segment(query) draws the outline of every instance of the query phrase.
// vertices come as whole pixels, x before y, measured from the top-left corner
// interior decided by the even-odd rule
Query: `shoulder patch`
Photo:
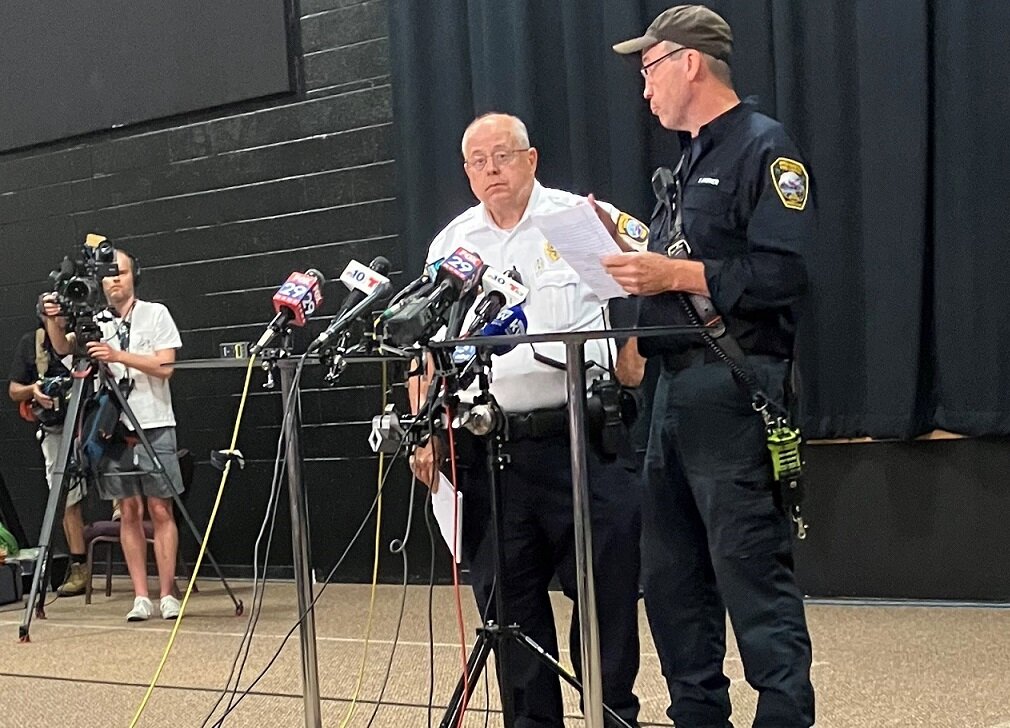
[[[561,257],[559,253],[556,249],[550,242],[545,240],[543,249],[546,256],[551,262],[559,261]]]
[[[649,233],[648,227],[635,218],[621,211],[618,217],[616,225],[618,234],[640,243],[645,243],[648,241]]]
[[[803,210],[807,202],[809,187],[809,177],[804,165],[798,161],[780,156],[770,165],[770,171],[775,190],[784,206],[790,209]]]

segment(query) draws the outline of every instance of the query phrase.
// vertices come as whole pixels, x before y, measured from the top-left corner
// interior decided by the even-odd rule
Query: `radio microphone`
[[[293,272],[275,293],[272,300],[276,314],[259,339],[250,349],[250,353],[257,354],[277,335],[290,325],[303,327],[307,319],[317,310],[323,299],[321,290],[326,278],[317,270],[309,268],[305,273]]]

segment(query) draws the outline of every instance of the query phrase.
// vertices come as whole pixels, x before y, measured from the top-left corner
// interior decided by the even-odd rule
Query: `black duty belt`
[[[512,413],[507,415],[508,429],[508,440],[513,441],[548,438],[567,433],[568,429],[568,414],[566,409],[552,409],[536,410],[524,413]]]

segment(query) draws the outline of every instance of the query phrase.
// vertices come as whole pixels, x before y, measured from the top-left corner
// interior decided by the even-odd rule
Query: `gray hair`
[[[466,148],[468,140],[473,130],[478,124],[487,119],[494,118],[501,118],[507,120],[512,128],[511,131],[518,148],[528,148],[530,145],[527,128],[523,121],[517,117],[512,115],[498,112],[488,112],[477,117],[470,123],[464,132],[461,143],[461,150],[464,157],[466,156]]]
[[[706,53],[702,53],[706,62],[709,73],[728,88],[733,89],[733,85],[731,69],[728,63]]]

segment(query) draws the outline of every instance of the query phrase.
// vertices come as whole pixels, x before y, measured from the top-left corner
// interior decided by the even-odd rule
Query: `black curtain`
[[[969,434],[1010,434],[1010,392],[1002,386],[1010,374],[1008,279],[1010,164],[1008,158],[1010,57],[999,34],[1010,25],[1010,3],[957,0],[727,0],[706,3],[726,17],[735,30],[734,78],[740,96],[757,95],[761,109],[786,123],[812,164],[821,231],[808,252],[813,288],[799,337],[799,360],[806,405],[804,424],[809,437],[910,437],[938,428]],[[402,224],[410,263],[418,269],[429,240],[448,220],[473,203],[462,169],[459,142],[464,127],[476,114],[495,109],[523,117],[541,154],[540,181],[581,193],[592,191],[643,218],[651,211],[648,177],[652,167],[676,161],[675,135],[660,129],[649,113],[635,65],[611,52],[612,43],[638,34],[670,3],[651,0],[390,0],[391,52]]]

